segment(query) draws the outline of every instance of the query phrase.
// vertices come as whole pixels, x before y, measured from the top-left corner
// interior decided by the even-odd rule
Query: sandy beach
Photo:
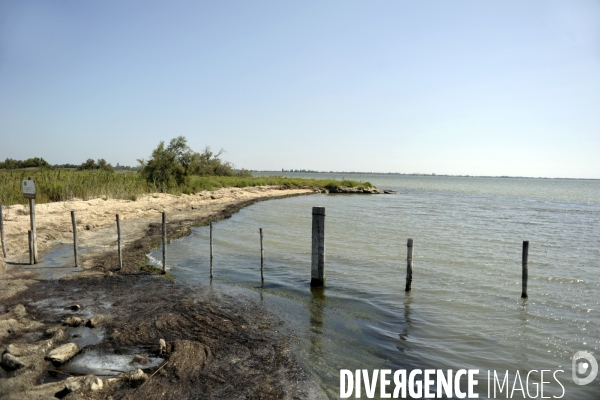
[[[180,398],[194,397],[293,398],[309,396],[306,375],[290,353],[285,340],[271,328],[278,322],[248,301],[196,291],[192,294],[171,280],[141,272],[148,249],[160,241],[161,212],[167,212],[169,239],[188,234],[190,227],[229,217],[240,209],[258,201],[313,193],[314,189],[289,189],[278,187],[254,187],[250,188],[230,188],[190,195],[151,194],[139,197],[136,201],[107,199],[77,200],[36,205],[38,249],[40,259],[56,244],[72,244],[71,209],[76,213],[79,247],[85,250],[80,257],[82,272],[57,280],[43,281],[36,278],[36,273],[23,268],[29,260],[27,241],[29,210],[21,204],[4,208],[4,223],[8,257],[0,260],[0,353],[3,359],[0,374],[0,399],[27,398]],[[61,364],[48,355],[67,344],[80,342],[91,333],[99,339],[86,346],[80,345],[77,352],[94,353],[106,358],[124,354],[141,362],[138,377],[127,371],[109,378],[100,374],[61,372]],[[120,214],[123,243],[123,269],[118,271],[115,214]],[[161,355],[165,362],[156,368],[143,368],[144,360]],[[165,341],[165,349],[160,348],[160,339]]]

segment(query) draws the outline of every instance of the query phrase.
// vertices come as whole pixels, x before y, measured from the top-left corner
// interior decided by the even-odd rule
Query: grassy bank
[[[145,181],[139,174],[131,172],[125,173],[114,173],[99,171],[86,171],[35,169],[24,169],[20,170],[0,170],[0,204],[6,205],[19,204],[26,204],[27,200],[23,198],[21,184],[22,180],[30,176],[35,180],[37,193],[36,203],[43,203],[68,200],[73,198],[88,199],[101,197],[123,199],[136,200],[139,195],[158,191],[155,186]],[[272,185],[281,185],[289,187],[307,187],[330,188],[342,186],[355,187],[371,187],[369,182],[360,183],[356,181],[344,180],[290,178],[274,176],[270,177],[207,176],[192,176],[186,186],[170,189],[169,193],[178,195],[183,193],[190,194],[227,187],[246,187]]]

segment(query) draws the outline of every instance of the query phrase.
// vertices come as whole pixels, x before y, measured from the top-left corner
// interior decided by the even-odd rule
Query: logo
[[[590,353],[583,351],[579,351],[574,354],[572,358],[572,374],[573,382],[578,385],[586,385],[592,382],[596,378],[598,371],[598,364],[596,360]],[[588,377],[580,378],[579,375],[584,375],[586,374],[589,373]],[[578,362],[578,360],[586,360],[584,361]]]
[[[23,186],[27,186],[27,181],[23,181]]]

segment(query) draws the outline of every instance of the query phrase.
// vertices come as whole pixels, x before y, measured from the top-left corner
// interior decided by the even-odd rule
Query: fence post
[[[263,233],[262,228],[259,228],[260,238],[261,261],[261,283],[264,284],[264,257],[263,238]]]
[[[167,242],[166,221],[166,214],[164,211],[162,214],[162,234],[163,254],[162,260],[163,266],[163,273],[166,273],[166,248]]]
[[[29,250],[30,260],[29,264],[32,265],[34,264],[33,247],[33,237],[32,232],[30,229],[28,232],[28,238]]]
[[[412,278],[413,260],[413,239],[409,238],[407,242],[407,269],[406,284],[405,291],[407,292],[411,291]]]
[[[311,271],[311,287],[323,287],[326,279],[325,272],[325,207],[313,207],[312,212],[312,248]]]
[[[75,211],[71,211],[72,228],[73,232],[73,241],[74,251],[75,267],[78,267],[78,254],[77,233],[77,229],[76,224]]]
[[[33,249],[33,257],[34,263],[38,263],[37,246],[36,224],[35,213],[35,200],[33,199],[29,199],[30,213],[30,225],[32,233]]]
[[[213,276],[213,230],[212,221],[209,221],[210,241],[210,277],[212,280]]]
[[[527,291],[528,277],[528,255],[529,241],[523,241],[522,260],[522,293],[521,298],[524,299],[528,297]]]
[[[3,254],[4,258],[8,257],[7,256],[5,241],[4,229],[3,220],[3,213],[2,206],[0,203],[0,237]]]
[[[123,269],[122,268],[122,259],[121,238],[120,217],[118,213],[117,215],[116,213],[117,236],[118,252],[118,262],[119,270]]]

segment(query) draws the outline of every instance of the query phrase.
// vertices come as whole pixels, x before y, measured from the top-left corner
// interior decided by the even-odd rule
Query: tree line
[[[153,151],[149,159],[138,159],[139,167],[135,168],[118,166],[117,170],[136,170],[149,183],[163,192],[176,187],[184,187],[188,185],[192,176],[233,176],[248,177],[252,176],[248,170],[235,171],[232,163],[222,160],[223,149],[215,153],[207,145],[202,152],[195,152],[187,144],[187,139],[183,136],[179,136],[170,140],[168,146],[162,140]],[[114,172],[115,168],[104,159],[88,159],[80,165],[66,164],[51,166],[44,158],[37,157],[24,160],[16,160],[9,158],[0,163],[0,169],[40,168],[44,169],[63,168],[75,169],[81,171],[96,170],[102,172]]]

